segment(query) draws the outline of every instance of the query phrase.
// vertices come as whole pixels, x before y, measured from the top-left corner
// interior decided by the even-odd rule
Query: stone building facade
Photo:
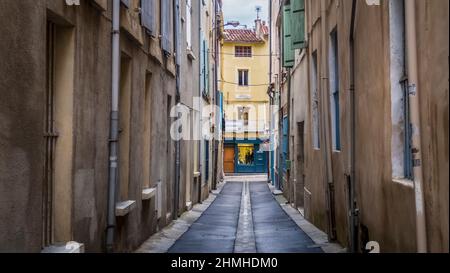
[[[3,75],[0,81],[0,227],[0,252],[32,252],[51,251],[56,246],[74,241],[81,252],[101,252],[105,250],[107,222],[109,139],[111,103],[111,76],[112,0],[83,0],[79,1],[57,0],[9,0],[0,2],[0,71]],[[147,238],[207,196],[210,190],[199,196],[200,170],[193,165],[201,160],[193,147],[199,147],[189,140],[180,142],[180,173],[179,192],[175,193],[176,143],[170,136],[172,122],[171,111],[177,102],[174,21],[176,1],[156,0],[122,0],[120,10],[120,28],[119,165],[114,247],[114,252],[132,252]],[[180,20],[181,36],[176,36],[180,42],[180,103],[193,111],[193,102],[199,91],[199,63],[200,47],[199,30],[200,6],[194,1],[180,0],[180,19],[191,13],[191,21]],[[191,37],[186,36],[189,26]]]
[[[277,87],[281,92],[281,106],[291,105],[283,113],[288,119],[288,160],[287,174],[280,182],[284,193],[294,207],[299,208],[308,220],[329,234],[330,239],[336,240],[354,251],[364,251],[369,240],[377,242],[382,252],[410,252],[423,251],[417,241],[426,242],[426,252],[447,252],[449,248],[448,229],[448,55],[448,1],[411,1],[408,14],[404,0],[379,1],[379,5],[370,5],[364,1],[337,0],[305,1],[291,0],[287,1],[272,1],[272,27],[273,43],[280,52],[280,64],[273,73],[281,79]],[[292,31],[304,30],[303,46],[296,49],[286,48],[285,26],[288,20]],[[412,86],[408,66],[409,52],[415,47],[417,51],[418,82]],[[420,118],[420,145],[413,148],[412,136],[416,137],[418,127],[410,120],[413,110]],[[423,170],[422,194],[417,194],[420,188],[412,170],[419,167]],[[419,215],[424,214],[424,236],[417,233]],[[412,31],[406,15],[415,16],[416,28]],[[418,95],[418,109],[412,110],[411,96]],[[304,20],[298,21],[292,12],[302,11]],[[415,44],[410,42],[411,32],[418,39]],[[413,160],[420,149],[422,161]],[[420,210],[422,199],[424,207],[423,214]],[[275,76],[272,83],[277,84]]]

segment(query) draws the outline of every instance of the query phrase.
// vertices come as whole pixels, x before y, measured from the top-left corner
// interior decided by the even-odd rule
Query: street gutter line
[[[257,253],[255,236],[254,231],[252,211],[251,204],[251,198],[249,186],[249,181],[243,182],[240,212],[234,250],[234,253]]]

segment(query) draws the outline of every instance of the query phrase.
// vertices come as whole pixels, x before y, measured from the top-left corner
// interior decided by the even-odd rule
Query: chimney
[[[263,24],[261,20],[261,18],[260,20],[259,18],[255,20],[255,28],[256,36],[262,39],[264,39],[263,28]]]

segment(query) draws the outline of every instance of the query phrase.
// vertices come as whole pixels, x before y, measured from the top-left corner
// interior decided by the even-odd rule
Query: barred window
[[[236,46],[235,49],[235,57],[252,57],[252,47],[250,46]]]

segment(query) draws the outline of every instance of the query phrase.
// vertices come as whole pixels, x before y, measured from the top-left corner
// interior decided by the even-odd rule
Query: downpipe
[[[118,151],[119,129],[119,101],[120,61],[120,0],[113,0],[112,23],[112,80],[110,124],[109,157],[109,169],[108,192],[107,219],[106,242],[106,252],[110,253],[114,251],[114,234],[116,223],[115,209],[116,203],[116,193],[118,174]]]
[[[350,245],[349,251],[352,253],[358,252],[358,223],[359,211],[357,207],[356,190],[356,179],[355,175],[356,163],[356,141],[355,96],[355,71],[354,48],[354,37],[356,14],[358,0],[353,0],[352,9],[350,32],[350,99],[351,115],[349,127],[351,132],[349,134],[351,138],[350,141],[351,145],[350,158],[350,174],[347,178],[348,198],[349,220],[349,235],[348,233]]]
[[[336,238],[336,233],[334,213],[334,187],[331,160],[331,150],[329,138],[329,114],[327,105],[329,105],[328,101],[329,94],[327,86],[328,85],[327,60],[327,44],[326,19],[326,0],[321,0],[321,17],[322,51],[322,91],[321,98],[323,122],[322,121],[323,127],[324,144],[323,150],[326,168],[326,178],[325,185],[328,220],[328,236],[330,241],[334,241]]]
[[[198,132],[200,140],[198,146],[198,169],[201,174],[197,179],[198,187],[198,203],[202,205],[202,175],[203,177],[202,168],[202,142],[203,144],[202,137],[202,121],[203,117],[202,116],[203,108],[202,101],[203,96],[202,91],[201,84],[199,84],[199,103],[198,107],[199,111],[199,121],[198,119],[199,125]],[[202,18],[203,14],[202,5],[203,7],[202,1],[198,1],[199,15],[199,53],[198,55],[201,59],[202,53],[202,35],[203,30],[202,25],[203,21]],[[198,62],[199,68],[199,80],[202,76],[202,66],[200,61]],[[197,141],[199,140],[194,140]]]
[[[406,35],[408,82],[408,86],[410,109],[410,114],[412,130],[412,146],[413,164],[415,204],[416,214],[416,230],[417,252],[420,253],[427,253],[427,248],[426,222],[423,185],[422,154],[421,151],[421,131],[419,95],[420,91],[418,83],[417,39],[416,34],[416,9],[415,5],[416,1],[405,1]]]
[[[175,36],[174,34],[175,48],[176,77],[176,111],[178,118],[176,122],[180,122],[180,113],[179,109],[180,99],[180,62],[181,58],[180,31],[180,4],[179,0],[172,0],[175,8],[174,24],[174,28]],[[179,138],[179,126],[177,126],[177,131],[176,133],[177,137],[175,145],[175,176],[174,199],[173,218],[174,220],[178,219],[179,206],[180,190],[180,183],[181,151],[181,141]]]
[[[218,34],[220,30],[220,26],[223,22],[218,21],[219,9],[218,5],[218,1],[214,1],[214,10],[216,26],[215,27],[214,51],[215,57],[215,69],[214,73],[215,77],[214,86],[213,103],[215,107],[214,116],[215,121],[214,132],[214,146],[213,151],[214,149],[213,166],[213,179],[212,183],[213,187],[213,191],[217,189],[218,167],[218,155],[219,143],[218,136],[220,133],[218,129],[219,125],[219,117],[216,111],[219,105],[218,96],[218,81],[219,73],[218,75],[219,45],[219,36]]]

